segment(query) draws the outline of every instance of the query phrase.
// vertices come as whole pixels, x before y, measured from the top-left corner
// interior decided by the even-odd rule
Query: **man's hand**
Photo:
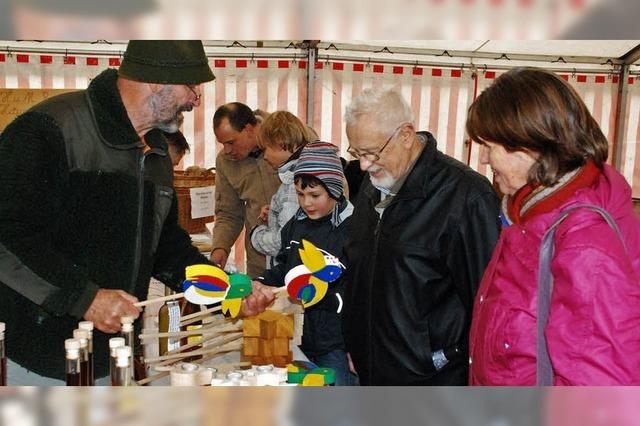
[[[127,315],[137,318],[142,310],[132,305],[138,301],[138,299],[122,290],[100,289],[84,316],[85,320],[92,321],[97,329],[106,333],[115,333],[121,330],[121,326],[120,317]]]
[[[260,213],[257,219],[265,223],[268,221],[268,215],[270,210],[270,206],[269,205],[265,205],[261,208]]]
[[[222,269],[226,266],[227,258],[228,260],[228,255],[227,251],[221,248],[217,248],[211,252],[210,260],[216,264]]]
[[[241,317],[253,316],[262,313],[275,299],[275,295],[273,291],[274,287],[264,285],[258,281],[252,281],[252,293],[242,301],[240,313]]]

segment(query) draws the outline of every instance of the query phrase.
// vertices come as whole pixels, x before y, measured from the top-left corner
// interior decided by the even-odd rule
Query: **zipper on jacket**
[[[144,182],[145,160],[148,153],[143,152],[141,151],[137,151],[138,159],[138,174],[137,178],[138,188],[138,200],[136,226],[136,236],[134,256],[134,261],[130,286],[129,293],[135,295],[135,291],[137,287],[138,276],[140,268],[142,237],[142,225],[144,205]]]
[[[146,159],[151,155],[158,155],[163,156],[167,155],[163,151],[153,148],[145,152],[138,151],[138,174],[137,178],[138,184],[138,199],[136,239],[134,257],[133,273],[131,279],[131,287],[129,293],[135,295],[140,267],[142,243],[142,231],[144,207],[144,185],[145,163]]]
[[[372,252],[372,256],[369,269],[370,281],[370,285],[368,291],[368,298],[369,302],[368,311],[369,311],[368,318],[368,327],[369,333],[368,344],[369,348],[368,352],[369,354],[368,358],[369,380],[373,375],[373,330],[372,326],[373,310],[373,298],[372,296],[375,277],[375,268],[378,250],[380,235],[381,224],[382,224],[384,210],[380,214],[375,208],[375,203],[372,207],[375,213],[379,215],[379,219],[374,231],[374,246]]]

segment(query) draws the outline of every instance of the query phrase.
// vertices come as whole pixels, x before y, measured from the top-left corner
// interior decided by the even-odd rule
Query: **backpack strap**
[[[547,347],[546,340],[544,333],[548,320],[551,298],[553,290],[553,277],[551,271],[551,262],[553,258],[555,247],[555,235],[559,226],[573,211],[586,208],[597,213],[604,218],[607,223],[615,232],[622,243],[626,251],[626,246],[619,229],[615,221],[607,211],[598,206],[587,204],[580,204],[561,211],[557,218],[543,236],[539,254],[538,283],[537,326],[537,374],[536,381],[538,386],[553,386],[553,369]]]

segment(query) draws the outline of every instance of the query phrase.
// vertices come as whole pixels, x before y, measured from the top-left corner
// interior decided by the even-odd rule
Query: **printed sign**
[[[214,214],[215,206],[215,186],[210,186],[206,187],[190,188],[191,210],[191,218],[196,219],[215,215]]]

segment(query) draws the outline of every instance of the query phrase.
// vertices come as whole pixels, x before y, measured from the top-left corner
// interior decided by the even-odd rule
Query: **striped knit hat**
[[[332,197],[339,200],[343,194],[343,183],[344,175],[341,161],[337,153],[337,147],[331,143],[319,141],[315,141],[307,144],[302,150],[299,158],[294,170],[294,177],[304,174],[313,176],[320,180],[326,187]]]

